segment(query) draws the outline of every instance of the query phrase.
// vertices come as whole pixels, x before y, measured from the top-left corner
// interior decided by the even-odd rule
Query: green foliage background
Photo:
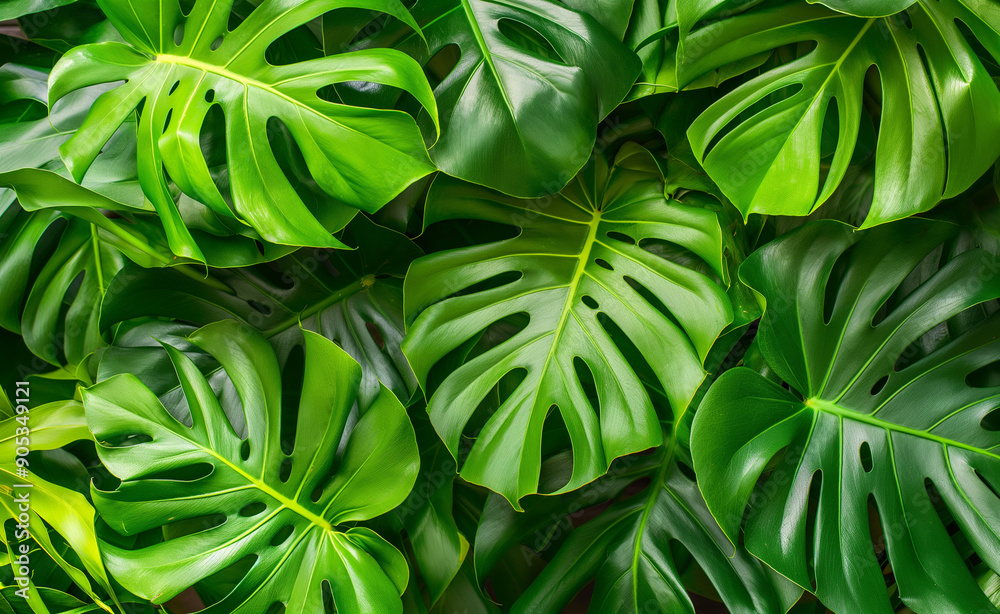
[[[1000,613],[1000,3],[987,0],[0,0],[0,19],[20,32],[0,35],[0,548],[0,613],[417,614],[484,613]],[[16,460],[28,426],[30,476],[19,475]],[[20,509],[15,484],[31,483],[31,510]]]

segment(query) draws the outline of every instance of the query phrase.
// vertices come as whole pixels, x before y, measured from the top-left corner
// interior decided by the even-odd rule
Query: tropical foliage
[[[0,465],[0,614],[425,614],[692,613],[1000,613],[1000,5],[994,0],[1,0],[0,5]]]

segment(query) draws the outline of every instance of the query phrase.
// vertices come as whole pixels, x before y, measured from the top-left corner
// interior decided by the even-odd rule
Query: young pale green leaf
[[[199,260],[205,258],[169,190],[167,176],[190,196],[206,204],[221,219],[249,225],[267,241],[287,245],[343,247],[329,232],[343,228],[358,210],[375,211],[412,182],[434,170],[415,122],[402,111],[360,108],[327,101],[319,95],[325,86],[346,81],[366,81],[399,88],[413,95],[437,124],[434,96],[418,64],[399,51],[386,49],[362,51],[277,66],[264,60],[267,47],[286,32],[334,9],[351,7],[387,13],[414,27],[413,19],[398,0],[317,0],[303,3],[280,0],[265,1],[231,32],[227,26],[233,1],[197,0],[186,15],[177,0],[135,7],[129,0],[101,0],[99,4],[129,44],[110,42],[82,46],[69,51],[52,71],[50,101],[54,103],[70,92],[93,84],[127,81],[99,97],[80,129],[59,150],[77,181],[83,178],[110,136],[142,105],[138,126],[138,170],[142,188],[162,219],[174,254]],[[272,119],[281,122],[294,139],[316,184],[334,199],[311,211],[285,175],[271,147]],[[221,108],[224,118],[231,205],[213,180],[201,146],[201,130],[213,105]]]
[[[26,475],[19,474],[17,463],[18,449],[30,447],[33,451],[54,450],[71,443],[92,438],[85,421],[83,405],[75,401],[55,402],[36,407],[25,406],[24,399],[14,395],[14,406],[28,407],[30,413],[15,411],[16,415],[0,422],[0,515],[4,519],[18,519],[25,511],[18,497],[28,492],[29,499],[27,512],[30,535],[44,552],[68,575],[70,579],[106,611],[111,612],[110,607],[103,604],[95,593],[87,574],[108,592],[113,590],[102,560],[94,527],[95,511],[89,501],[81,493],[47,481],[30,472]],[[51,541],[50,529],[59,534],[73,550],[80,562],[70,562]],[[15,484],[28,484],[31,488],[15,488]],[[38,588],[32,587],[35,595]]]
[[[517,238],[429,255],[413,263],[404,285],[408,332],[402,348],[426,392],[431,393],[428,410],[435,427],[456,458],[463,432],[482,401],[501,382],[523,374],[523,378],[485,423],[461,469],[461,477],[505,495],[516,508],[522,496],[538,491],[542,426],[553,406],[568,429],[574,453],[573,475],[561,491],[572,490],[603,474],[614,458],[661,444],[660,418],[631,361],[632,345],[650,366],[661,391],[675,412],[683,412],[705,376],[702,362],[713,342],[734,316],[724,289],[712,276],[723,277],[721,229],[715,213],[664,198],[662,174],[647,151],[633,144],[625,146],[611,168],[600,155],[560,194],[528,202],[445,177],[437,178],[427,199],[426,224],[452,219],[479,219],[521,228]],[[436,390],[427,390],[429,372],[436,364],[499,320],[526,313],[529,323],[508,339],[476,357],[462,357]],[[587,399],[574,363],[578,357],[593,374],[600,400],[599,412]],[[643,247],[646,243],[667,242],[662,258]]]
[[[681,36],[677,77],[682,87],[706,73],[784,45],[816,45],[792,61],[776,64],[727,93],[689,127],[693,147],[708,173],[743,214],[806,215],[827,201],[841,182],[854,155],[862,122],[873,121],[878,127],[874,201],[863,228],[916,214],[964,191],[985,172],[1000,153],[1000,92],[984,64],[987,59],[1000,60],[1000,5],[990,0],[920,0],[904,13],[885,18],[859,18],[801,1],[762,5],[734,17],[722,18],[740,5],[736,1],[684,3],[678,11]],[[827,3],[839,8],[862,6],[877,15],[902,6],[901,2],[853,2],[845,0]],[[823,158],[824,130],[836,136],[832,158]],[[864,96],[875,95],[881,104],[876,111],[863,105]],[[988,55],[977,57],[980,47]]]
[[[631,11],[631,0],[608,0],[601,2],[599,19],[579,10],[593,3],[580,1],[562,3],[549,0],[419,0],[411,10],[422,27],[426,42],[399,24],[364,42],[361,46],[395,46],[425,64],[457,47],[458,63],[441,75],[434,92],[441,114],[442,137],[430,151],[435,163],[447,174],[521,197],[534,197],[560,190],[586,162],[595,144],[597,124],[619,104],[631,88],[640,66],[637,57],[601,22],[601,18],[618,29]]]
[[[132,550],[101,544],[109,568],[126,589],[160,604],[193,584],[249,557],[253,562],[234,590],[203,612],[223,614],[261,614],[279,602],[290,612],[321,614],[327,584],[340,611],[379,614],[403,611],[399,597],[407,583],[407,567],[401,554],[370,529],[348,525],[386,513],[403,501],[413,484],[420,464],[413,429],[400,402],[385,389],[355,424],[349,419],[361,381],[361,367],[333,342],[305,331],[305,366],[293,433],[282,428],[282,414],[296,408],[282,406],[282,375],[273,349],[258,332],[232,320],[206,326],[191,335],[190,341],[219,361],[233,382],[243,410],[248,437],[241,440],[224,413],[214,390],[189,357],[166,344],[185,396],[169,409],[131,373],[114,376],[84,391],[87,420],[98,441],[101,460],[123,482],[112,492],[93,489],[94,500],[104,520],[122,535],[133,535],[179,521],[222,515],[226,520],[207,529]],[[201,466],[210,470],[201,477],[191,477]],[[184,414],[191,426],[178,420]]]
[[[839,612],[893,612],[881,563],[871,545],[875,533],[881,534],[900,599],[915,612],[997,612],[978,587],[964,560],[974,551],[991,569],[1000,566],[1000,458],[996,414],[1000,396],[996,378],[1000,316],[982,303],[1000,297],[1000,259],[983,249],[953,250],[948,242],[959,227],[915,218],[860,232],[835,221],[812,222],[770,243],[748,258],[739,275],[767,301],[756,342],[767,365],[792,391],[745,367],[728,371],[711,387],[695,417],[692,438],[693,461],[707,505],[732,541],[743,525],[747,550],[801,586],[810,587],[825,605]],[[946,508],[969,549],[956,547],[941,516]]]

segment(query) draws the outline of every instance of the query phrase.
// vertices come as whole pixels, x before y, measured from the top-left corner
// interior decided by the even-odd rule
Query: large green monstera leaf
[[[115,491],[92,490],[95,502],[105,521],[122,535],[133,535],[183,520],[224,516],[222,524],[132,550],[101,544],[109,568],[128,590],[160,604],[194,583],[248,558],[253,561],[233,590],[204,613],[260,614],[281,603],[288,612],[323,614],[325,593],[331,595],[338,611],[378,614],[403,611],[400,597],[409,576],[403,556],[373,531],[352,524],[385,513],[403,501],[413,484],[420,464],[413,429],[399,401],[385,389],[356,423],[349,419],[362,377],[359,365],[333,343],[312,332],[305,332],[305,358],[297,407],[283,406],[282,376],[273,349],[259,333],[232,320],[206,326],[191,335],[189,341],[218,360],[230,377],[241,402],[248,436],[241,440],[224,413],[215,392],[189,357],[167,345],[184,393],[184,402],[168,408],[133,375],[121,373],[84,391],[87,421],[98,442],[100,459],[122,482]],[[281,420],[286,412],[297,412],[294,420]]]
[[[421,0],[412,7],[414,18],[422,25],[426,42],[400,24],[362,43],[362,47],[391,45],[408,53],[424,64],[454,49],[459,59],[453,67],[428,67],[438,74],[440,82],[433,90],[441,113],[441,138],[430,151],[435,163],[447,174],[521,197],[534,197],[561,189],[586,162],[595,142],[597,125],[627,94],[639,70],[639,60],[621,41],[621,35],[609,31],[601,22],[624,23],[633,7],[629,0],[608,0],[593,8],[593,16],[582,9],[592,2],[558,2],[551,0]]]
[[[994,300],[1000,296],[1000,259],[984,250],[959,251],[949,239],[959,227],[913,218],[859,233],[836,221],[813,222],[764,246],[744,263],[739,273],[768,303],[756,339],[766,364],[790,389],[745,367],[728,371],[710,388],[694,419],[692,442],[694,468],[709,508],[734,542],[743,524],[747,549],[788,578],[814,591],[824,604],[838,612],[892,612],[882,565],[888,562],[900,599],[915,612],[997,612],[978,587],[964,560],[974,552],[990,569],[1000,567],[1000,433],[996,422],[1000,393],[996,378],[1000,328]],[[872,541],[885,544],[878,559]]]
[[[990,0],[919,0],[904,13],[885,18],[858,18],[798,0],[776,4],[767,3],[735,17],[717,19],[739,8],[737,1],[683,2],[677,7],[681,35],[677,68],[680,85],[686,85],[705,73],[783,45],[816,44],[797,59],[772,67],[727,93],[692,124],[689,131],[693,147],[710,176],[744,214],[806,215],[826,201],[840,184],[856,150],[859,132],[865,122],[878,126],[874,201],[863,226],[867,227],[919,213],[965,190],[988,169],[1000,153],[1000,92],[977,53],[978,48],[1000,61],[1000,5]],[[850,1],[825,2],[837,9],[866,5],[864,12],[877,15],[910,3]],[[866,111],[864,96],[874,96],[882,104],[877,112]]]
[[[402,348],[426,391],[432,368],[444,358],[454,368],[430,394],[428,411],[436,429],[457,459],[463,432],[482,401],[500,382],[524,376],[483,425],[460,471],[463,478],[502,493],[516,507],[521,496],[538,491],[542,428],[551,409],[566,426],[573,449],[573,473],[562,491],[572,490],[604,473],[614,458],[661,444],[660,417],[637,372],[637,361],[648,361],[656,387],[676,413],[684,410],[705,376],[701,363],[718,335],[733,318],[732,309],[718,278],[723,276],[721,229],[715,212],[665,199],[663,179],[649,152],[634,145],[624,147],[611,169],[600,155],[561,193],[541,200],[524,201],[444,177],[437,178],[427,199],[426,224],[452,219],[476,219],[521,227],[516,238],[432,254],[413,263],[404,286],[408,329]],[[510,338],[473,357],[466,346],[497,321],[526,313],[528,322]],[[600,408],[589,403],[577,367],[592,372]],[[664,249],[664,258],[643,247],[647,244]]]
[[[343,228],[359,209],[375,211],[412,182],[434,170],[414,119],[401,111],[359,108],[331,102],[319,96],[323,87],[345,81],[369,81],[395,87],[413,95],[437,123],[434,97],[419,65],[398,50],[368,50],[277,66],[264,60],[269,45],[285,33],[336,8],[355,8],[386,12],[415,27],[412,18],[398,0],[320,0],[316,1],[266,0],[232,31],[227,28],[233,1],[197,0],[185,16],[178,0],[165,0],[137,11],[130,0],[102,0],[99,4],[129,44],[110,42],[82,46],[69,51],[52,71],[50,101],[54,103],[68,93],[93,84],[127,81],[99,97],[79,131],[61,147],[63,158],[76,180],[82,179],[109,137],[141,106],[138,128],[139,176],[142,187],[163,221],[175,255],[205,260],[171,195],[167,178],[230,224],[249,224],[266,241],[288,245],[343,247],[329,232]],[[290,132],[315,183],[333,198],[311,209],[294,189],[272,149],[273,118]],[[220,191],[209,170],[200,142],[204,123],[213,106],[221,108],[225,118],[225,142],[231,198]]]
[[[483,577],[510,548],[523,548],[543,555],[550,549],[556,553],[512,608],[513,613],[561,612],[586,583],[596,581],[589,611],[597,614],[663,612],[695,614],[686,581],[701,570],[730,612],[742,614],[784,614],[802,593],[801,589],[763,565],[741,548],[735,550],[707,509],[695,482],[680,467],[676,440],[651,455],[625,457],[616,461],[607,476],[577,491],[556,497],[532,497],[525,500],[526,513],[515,512],[501,497],[494,495],[486,505],[476,537],[476,568]],[[588,507],[602,504],[610,500],[615,502],[598,516],[574,529],[573,515],[584,516]],[[637,495],[628,488],[643,479],[651,483]],[[567,459],[552,458],[550,465],[565,465]],[[687,552],[671,546],[677,541]]]

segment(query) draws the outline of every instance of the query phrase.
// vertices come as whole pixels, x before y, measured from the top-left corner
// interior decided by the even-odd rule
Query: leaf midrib
[[[238,466],[220,455],[214,450],[189,439],[190,443],[215,458],[245,479],[260,491],[278,501],[282,506],[295,512],[315,525],[327,531],[333,531],[332,525],[323,518],[307,509],[297,502],[280,493],[265,482],[256,478],[244,471]]]
[[[1000,455],[985,449],[980,448],[961,442],[939,436],[929,432],[882,420],[871,415],[865,414],[841,407],[833,402],[815,398],[810,398],[803,401],[803,410],[809,409],[830,414],[842,419],[846,419],[876,427],[890,432],[896,432],[935,442],[945,447],[951,447],[961,449],[1000,460]]]

